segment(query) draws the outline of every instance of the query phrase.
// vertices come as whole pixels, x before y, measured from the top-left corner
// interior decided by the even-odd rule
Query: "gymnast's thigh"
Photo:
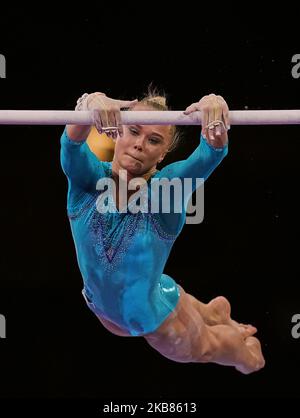
[[[85,289],[82,289],[82,294],[84,298],[86,303],[89,308],[99,320],[104,327],[109,331],[114,334],[118,336],[132,336],[128,331],[123,329],[116,324],[109,320],[103,317],[92,302],[88,297]]]
[[[127,331],[121,328],[115,324],[108,320],[98,315],[96,315],[99,320],[104,327],[109,331],[114,334],[118,336],[126,336],[131,337],[134,335],[132,335]]]
[[[144,335],[144,337],[153,336],[163,336],[164,334],[168,334],[171,325],[172,326],[178,323],[178,318],[182,316],[183,314],[184,308],[188,302],[188,295],[181,286],[177,284],[179,291],[180,294],[178,302],[175,308],[167,317],[162,323],[154,332]]]

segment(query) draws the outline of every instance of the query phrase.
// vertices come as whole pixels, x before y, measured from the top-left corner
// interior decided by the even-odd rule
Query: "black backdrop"
[[[232,127],[230,134],[230,151],[228,157],[205,184],[205,219],[201,225],[186,225],[174,246],[165,271],[188,291],[204,301],[221,294],[230,299],[234,318],[257,326],[266,359],[266,369],[249,376],[242,376],[232,369],[214,365],[176,364],[160,356],[141,339],[121,338],[109,334],[86,307],[81,295],[81,279],[65,209],[67,184],[59,163],[59,140],[63,126],[1,126],[1,244],[0,313],[6,316],[8,338],[0,340],[0,403],[8,399],[57,398],[93,400],[100,409],[105,400],[169,400],[208,399],[299,397],[298,383],[300,341],[291,337],[292,315],[300,313],[299,292],[298,200],[300,133],[298,126],[274,126]],[[150,82],[166,91],[172,108],[180,110],[209,92],[223,95],[232,109],[299,109],[300,80],[292,77],[292,56],[300,52],[296,25],[291,21],[295,11],[291,9],[287,18],[271,15],[265,17],[245,5],[238,13],[232,5],[226,5],[225,10],[203,9],[198,13],[182,8],[165,11],[152,5],[147,11],[132,5],[100,6],[81,7],[65,13],[47,7],[34,11],[27,6],[9,8],[1,14],[0,53],[6,56],[7,70],[6,79],[0,79],[0,105],[2,109],[71,109],[82,92],[104,91],[112,97],[132,99],[141,96]],[[179,149],[169,157],[166,163],[187,157],[197,145],[199,128],[186,127],[184,140]]]

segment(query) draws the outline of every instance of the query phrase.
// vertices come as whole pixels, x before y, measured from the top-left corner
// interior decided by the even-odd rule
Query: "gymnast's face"
[[[161,162],[168,150],[172,139],[170,126],[158,125],[123,125],[124,135],[118,138],[116,142],[113,162],[116,169],[125,169],[134,176],[142,176],[155,170],[157,163]],[[147,107],[138,104],[133,110],[147,110]]]

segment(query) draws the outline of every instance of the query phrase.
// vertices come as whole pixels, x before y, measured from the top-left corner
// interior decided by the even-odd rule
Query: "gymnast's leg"
[[[129,332],[121,328],[110,321],[109,321],[98,315],[96,315],[99,320],[106,329],[115,335],[120,336],[132,336]]]
[[[253,333],[257,332],[257,329],[251,325],[247,325],[239,323],[231,318],[231,307],[229,301],[225,297],[221,296],[216,297],[206,304],[200,301],[190,294],[186,293],[187,297],[190,301],[190,302],[194,307],[200,314],[207,325],[230,325],[238,327],[242,327],[248,329],[248,330],[252,329]],[[179,286],[182,291],[184,290]]]
[[[85,290],[83,290],[82,293],[83,296],[87,305],[96,316],[103,326],[109,331],[115,335],[120,336],[131,336],[131,335],[128,331],[123,329],[111,321],[108,320],[104,318],[96,311],[94,306],[92,302],[87,295]]]
[[[230,312],[231,310],[230,305],[227,299],[221,296],[214,299],[207,304],[201,302],[193,296],[185,292],[187,298],[192,306],[199,312],[202,317],[205,324],[210,325],[231,325],[239,327],[243,327],[248,329],[252,329],[253,335],[257,330],[256,328],[249,325],[245,325],[238,323],[230,318]],[[109,331],[115,335],[120,336],[132,336],[129,332],[121,328],[115,324],[108,320],[98,315],[96,315],[99,320],[104,327]],[[182,294],[185,291],[179,286]]]
[[[264,366],[265,362],[261,350],[260,342],[252,335],[257,331],[250,328],[244,328],[226,324],[208,325],[204,322],[203,318],[199,310],[195,307],[187,293],[181,288],[179,301],[175,309],[155,332],[146,335],[145,338],[150,345],[166,357],[177,362],[195,362],[204,363],[211,362],[223,365],[233,366],[242,373],[247,374],[260,369]]]

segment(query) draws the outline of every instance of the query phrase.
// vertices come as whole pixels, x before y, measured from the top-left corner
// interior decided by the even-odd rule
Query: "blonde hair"
[[[165,93],[160,92],[155,88],[151,84],[148,88],[148,92],[138,103],[144,104],[150,107],[155,110],[164,111],[170,110],[167,104],[167,101]],[[181,135],[176,126],[172,125],[170,130],[171,138],[171,143],[169,147],[167,152],[174,151],[177,147],[181,139]],[[131,110],[135,109],[133,107]]]

